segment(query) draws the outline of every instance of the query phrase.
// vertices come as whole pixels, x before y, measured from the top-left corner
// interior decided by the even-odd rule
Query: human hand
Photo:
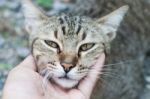
[[[82,80],[78,86],[78,88],[70,89],[72,90],[67,91],[49,82],[47,86],[48,92],[45,93],[45,91],[43,87],[43,79],[36,71],[36,66],[34,62],[34,60],[32,56],[28,56],[22,63],[17,66],[12,70],[11,70],[9,74],[3,90],[3,95],[2,99],[47,99],[47,95],[48,97],[48,99],[89,99],[91,95],[92,91],[97,79],[98,73],[94,73],[94,76],[91,72],[83,81]],[[94,68],[96,71],[100,71],[100,66],[101,68],[103,64],[105,59],[105,55],[103,53],[99,58]]]

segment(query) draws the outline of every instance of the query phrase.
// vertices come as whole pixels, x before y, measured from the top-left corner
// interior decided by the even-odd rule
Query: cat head
[[[35,7],[33,5],[30,1],[26,0],[23,3],[23,10],[25,18],[25,23],[26,29],[30,35],[30,40],[32,47],[32,53],[35,59],[38,69],[39,73],[43,75],[48,75],[51,80],[52,81],[60,86],[64,88],[71,88],[77,85],[83,78],[87,76],[88,72],[90,72],[97,58],[100,54],[104,52],[105,48],[108,49],[109,47],[109,43],[115,38],[116,34],[116,32],[124,16],[128,9],[128,6],[124,6],[120,8],[108,15],[102,18],[95,20],[87,17],[75,16],[69,16],[65,15],[59,16],[49,17],[45,15]]]

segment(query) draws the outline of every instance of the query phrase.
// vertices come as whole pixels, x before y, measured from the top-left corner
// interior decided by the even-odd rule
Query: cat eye
[[[46,44],[50,46],[51,47],[55,48],[59,48],[58,44],[52,41],[48,40],[44,40]]]
[[[92,48],[95,44],[93,43],[86,43],[88,44],[83,44],[80,48],[79,50],[82,51],[86,51]]]

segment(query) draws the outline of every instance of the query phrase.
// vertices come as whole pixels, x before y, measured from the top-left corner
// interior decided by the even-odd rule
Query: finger
[[[95,65],[93,68],[93,70],[91,70],[87,77],[79,84],[79,90],[81,90],[84,94],[85,95],[89,95],[87,97],[89,98],[92,92],[94,86],[97,80],[98,75],[104,63],[105,59],[105,55],[103,52],[102,56],[101,54]]]
[[[23,67],[36,71],[36,67],[33,56],[31,55],[29,55],[29,56],[25,58],[23,62],[22,62],[17,66]]]

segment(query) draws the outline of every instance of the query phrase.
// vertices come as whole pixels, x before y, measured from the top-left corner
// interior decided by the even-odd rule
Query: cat
[[[32,46],[32,53],[34,57],[38,67],[38,72],[42,75],[46,75],[47,73],[51,73],[50,75],[51,81],[64,88],[71,88],[77,85],[90,71],[92,66],[95,61],[95,58],[100,54],[104,52],[109,52],[110,44],[115,37],[116,36],[116,32],[124,16],[128,9],[128,6],[124,6],[104,17],[96,20],[88,17],[82,16],[70,16],[66,15],[56,16],[49,17],[45,15],[35,7],[33,6],[31,2],[26,0],[23,4],[23,10],[25,18],[25,23],[26,29],[30,36],[30,43]],[[119,80],[112,78],[109,79],[104,77],[103,79],[113,85],[118,84],[118,85],[115,89],[108,85],[98,82],[97,87],[96,93],[99,93],[99,95],[93,97],[99,99],[136,99],[137,95],[135,94],[136,90],[134,91],[132,87],[124,87],[131,84],[134,79],[128,79],[131,81],[127,81],[123,78],[119,78]],[[117,67],[123,75],[123,68]],[[121,97],[122,93],[127,97]],[[136,91],[140,91],[141,85],[139,85],[139,90]],[[122,80],[122,82],[119,81]]]

